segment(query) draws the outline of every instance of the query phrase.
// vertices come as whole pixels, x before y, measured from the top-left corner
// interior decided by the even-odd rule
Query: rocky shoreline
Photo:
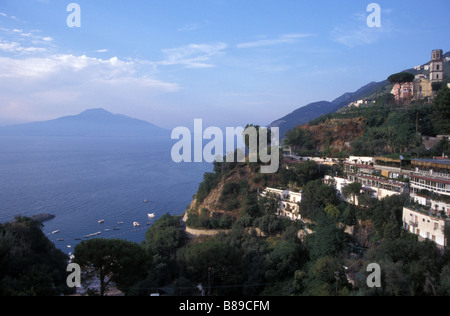
[[[42,223],[43,222],[48,221],[56,217],[55,215],[51,214],[38,214],[31,217],[32,219]]]

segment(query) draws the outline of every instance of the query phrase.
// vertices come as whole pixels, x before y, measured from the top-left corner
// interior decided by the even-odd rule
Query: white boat
[[[149,213],[148,216],[150,218],[155,218],[156,214],[154,213]]]
[[[56,230],[52,232],[52,234],[56,234],[60,232],[59,230]]]
[[[105,221],[103,219],[101,220],[98,221],[99,224],[103,224]]]
[[[134,227],[138,227],[142,225],[138,222],[134,222],[133,225]]]

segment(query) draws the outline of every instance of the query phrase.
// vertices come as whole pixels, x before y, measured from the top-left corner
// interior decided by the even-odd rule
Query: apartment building
[[[277,211],[277,215],[282,217],[286,217],[294,221],[303,219],[301,218],[299,204],[302,199],[302,193],[293,191],[273,188],[267,187],[261,194],[262,197],[271,196],[275,197],[279,203],[279,207]]]

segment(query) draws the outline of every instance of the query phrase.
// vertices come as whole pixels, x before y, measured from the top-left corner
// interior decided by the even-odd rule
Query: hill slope
[[[384,88],[389,84],[387,80],[380,82],[372,82],[366,85],[354,92],[350,93],[345,93],[336,99],[330,102],[326,101],[314,102],[298,109],[282,118],[275,121],[270,124],[269,127],[280,127],[280,137],[284,137],[287,131],[299,125],[305,124],[314,119],[326,114],[333,113],[350,103],[371,95]]]

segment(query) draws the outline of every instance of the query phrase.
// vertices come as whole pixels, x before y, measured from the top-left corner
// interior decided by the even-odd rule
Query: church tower
[[[443,50],[433,50],[432,53],[432,59],[430,65],[430,80],[432,83],[437,82],[442,82],[444,77],[444,68],[443,54]]]

